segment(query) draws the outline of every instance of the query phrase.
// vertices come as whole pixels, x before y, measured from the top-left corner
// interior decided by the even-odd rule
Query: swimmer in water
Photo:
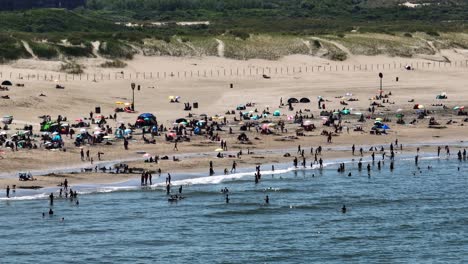
[[[341,210],[344,215],[347,211],[347,209],[345,205],[344,204]]]
[[[265,203],[268,204],[269,204],[269,198],[268,194],[265,198]]]
[[[53,215],[54,213],[52,209],[50,207],[49,211],[49,215]]]

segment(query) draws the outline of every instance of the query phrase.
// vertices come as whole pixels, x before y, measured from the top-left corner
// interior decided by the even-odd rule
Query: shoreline
[[[37,180],[23,182],[13,178],[0,178],[0,185],[13,185],[16,181],[16,190],[25,194],[36,193],[40,196],[43,192],[50,191],[58,191],[61,187],[57,184],[67,178],[71,186],[79,190],[84,189],[91,192],[101,189],[126,188],[145,188],[156,189],[160,187],[164,187],[163,179],[167,172],[171,173],[175,183],[188,184],[193,180],[202,179],[210,180],[223,179],[233,177],[233,178],[245,175],[253,175],[254,171],[253,166],[260,164],[265,168],[265,174],[272,174],[271,169],[271,165],[275,165],[275,171],[273,174],[284,173],[291,170],[305,170],[303,171],[315,170],[319,171],[317,164],[310,168],[310,162],[314,159],[307,155],[307,167],[305,168],[299,165],[296,169],[292,165],[292,159],[296,156],[292,147],[279,150],[261,150],[247,157],[248,161],[244,163],[240,163],[241,159],[232,159],[228,158],[220,159],[213,159],[215,163],[221,160],[230,162],[234,160],[238,162],[238,169],[234,174],[228,173],[229,174],[216,173],[211,176],[204,172],[201,166],[189,170],[177,169],[171,171],[163,172],[160,178],[155,172],[153,177],[155,180],[152,186],[140,186],[140,173],[122,173],[118,174],[114,173],[93,172],[89,173],[78,172],[72,173],[64,173],[56,172],[49,175],[33,175]],[[332,146],[325,148],[320,158],[324,158],[324,168],[340,163],[351,164],[357,163],[360,158],[364,164],[371,162],[370,152],[366,151],[370,146],[359,146],[365,148],[365,155],[361,157],[359,154],[352,156],[350,146]],[[402,152],[398,148],[395,152],[396,154],[395,161],[399,160],[408,161],[414,159],[414,155],[417,147],[421,149],[420,155],[420,160],[437,159],[456,159],[455,153],[450,157],[446,157],[444,153],[441,157],[434,156],[435,154],[433,147],[438,145],[457,146],[461,149],[468,144],[459,145],[455,142],[439,144],[426,142],[421,144],[411,143],[406,144]],[[278,156],[269,156],[261,158],[262,162],[255,162],[255,158],[268,153],[279,152]],[[186,153],[182,155],[195,156],[203,155],[206,153]],[[381,151],[376,151],[376,161],[381,160]],[[215,172],[222,172],[222,166],[214,166]],[[283,157],[284,153],[291,153],[290,157]],[[302,161],[299,155],[299,164]],[[282,156],[283,161],[278,161]],[[388,154],[388,148],[384,152]],[[113,162],[107,161],[110,165]],[[385,160],[389,161],[389,157]],[[34,184],[41,183],[42,185]]]

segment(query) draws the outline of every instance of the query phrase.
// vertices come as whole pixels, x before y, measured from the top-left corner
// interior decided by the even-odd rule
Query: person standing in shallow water
[[[269,197],[267,194],[265,198],[265,203],[268,204],[269,204]]]
[[[343,208],[342,206],[341,210],[344,215],[347,211],[347,209],[345,205],[343,205]]]
[[[6,189],[6,197],[9,198],[10,198],[10,186],[8,185]]]

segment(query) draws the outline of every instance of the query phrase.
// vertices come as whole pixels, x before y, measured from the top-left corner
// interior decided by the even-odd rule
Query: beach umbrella
[[[344,110],[342,110],[341,113],[345,115],[346,115],[350,114],[350,110],[346,109]]]
[[[124,105],[125,103],[120,101],[116,101],[118,102],[115,102],[115,104],[120,105]]]
[[[8,134],[4,131],[2,131],[1,133],[0,131],[0,135],[4,135]]]
[[[461,108],[458,106],[456,106],[452,109],[455,110],[459,110]]]
[[[215,152],[221,152],[225,151],[221,148],[217,148],[216,150],[215,148]]]
[[[400,108],[401,109],[397,109],[396,112],[402,112],[404,110]]]
[[[381,127],[384,129],[389,129],[391,128],[387,125],[385,124]]]
[[[169,96],[168,99],[170,100],[174,100],[175,98],[175,96]]]
[[[423,109],[424,107],[424,105],[418,105],[419,110],[420,109]]]
[[[353,114],[355,115],[359,115],[359,116],[363,114],[361,112],[357,112]]]
[[[82,118],[78,118],[74,120],[78,122],[83,122],[83,119]]]
[[[152,156],[148,153],[146,153],[142,156],[146,158],[148,158]]]
[[[6,86],[12,86],[12,82],[8,80],[6,80],[2,82],[1,85]]]
[[[308,126],[312,124],[312,121],[310,120],[305,120],[303,123],[304,126]]]
[[[381,118],[376,118],[375,120],[379,122],[382,122],[384,120]]]

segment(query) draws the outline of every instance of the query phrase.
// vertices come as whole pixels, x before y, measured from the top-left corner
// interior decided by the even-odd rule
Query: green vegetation
[[[336,60],[345,60],[348,54],[332,42],[338,43],[349,49],[351,53],[368,55],[385,54],[396,56],[410,56],[415,53],[432,54],[434,50],[426,41],[432,42],[435,48],[467,47],[466,34],[466,12],[468,5],[466,0],[437,1],[433,0],[415,0],[410,2],[433,4],[412,8],[400,6],[401,0],[252,0],[88,0],[87,8],[79,8],[75,10],[53,9],[39,9],[23,11],[0,12],[0,62],[30,57],[20,41],[26,41],[38,57],[45,59],[87,57],[95,57],[91,42],[98,41],[102,44],[96,52],[107,59],[131,59],[138,52],[148,55],[189,56],[218,56],[217,39],[224,42],[224,55],[229,58],[244,59],[257,58],[274,59],[291,54],[308,54]],[[175,23],[179,21],[209,21],[209,25],[180,26]],[[311,36],[326,38],[329,42],[314,40]],[[134,27],[124,26],[129,22],[139,25]],[[166,22],[156,27],[151,22]]]
[[[62,54],[66,56],[71,58],[76,57],[90,57],[88,58],[94,57],[92,45],[90,43],[86,43],[79,46],[61,45],[56,45],[56,46]]]

